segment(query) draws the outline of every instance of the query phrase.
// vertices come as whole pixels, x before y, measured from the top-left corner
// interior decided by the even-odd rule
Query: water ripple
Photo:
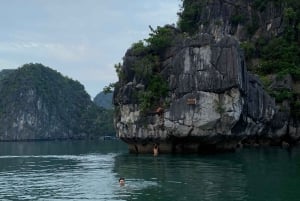
[[[111,145],[101,149],[106,144],[101,144],[99,153],[94,147],[92,153],[88,153],[90,146],[86,147],[88,151],[83,151],[78,154],[78,147],[84,148],[77,142],[73,149],[74,155],[71,150],[66,151],[65,146],[61,146],[61,154],[47,154],[57,150],[48,145],[47,150],[36,154],[31,150],[26,155],[10,154],[5,154],[1,150],[0,163],[0,200],[8,201],[15,200],[51,201],[66,200],[86,200],[125,201],[134,200],[151,201],[155,200],[190,201],[253,201],[266,200],[281,201],[285,200],[294,201],[299,200],[300,166],[300,149],[288,154],[281,150],[255,150],[216,155],[202,156],[161,155],[157,157],[150,155],[130,155],[126,151],[122,152],[114,151]],[[118,180],[123,175],[126,179],[126,185],[120,188]],[[32,149],[32,144],[28,144],[29,148],[22,144],[22,150]],[[60,147],[55,143],[55,148]],[[37,150],[41,150],[39,145]]]
[[[116,180],[111,171],[113,165],[115,154],[108,154],[104,155],[47,155],[37,156],[33,155],[17,156],[0,156],[1,163],[10,164],[4,168],[0,166],[0,185],[0,198],[7,199],[13,198],[23,200],[34,200],[39,199],[43,200],[52,199],[58,200],[75,199],[97,199],[102,198],[108,199],[108,195],[113,195],[110,187],[107,187],[112,184],[112,179],[115,183]]]

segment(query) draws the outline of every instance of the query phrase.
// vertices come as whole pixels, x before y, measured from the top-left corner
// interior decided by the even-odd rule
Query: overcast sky
[[[1,27],[0,38],[0,70],[19,67],[26,63],[41,63],[62,73],[62,74],[80,82],[85,86],[86,91],[90,94],[92,98],[108,84],[117,81],[114,64],[121,62],[126,50],[135,42],[147,38],[150,31],[148,26],[150,25],[154,28],[168,24],[176,24],[177,20],[177,13],[180,7],[180,0],[0,0],[0,23]]]

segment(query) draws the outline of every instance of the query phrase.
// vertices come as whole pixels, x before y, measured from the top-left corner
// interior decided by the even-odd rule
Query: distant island
[[[0,70],[0,141],[37,140],[53,140],[76,139],[98,139],[104,136],[115,136],[114,128],[112,123],[113,111],[97,105],[92,101],[86,92],[83,85],[76,81],[62,75],[58,72],[40,64],[35,64],[31,63],[14,70]]]
[[[113,94],[112,92],[110,93],[101,92],[99,93],[94,97],[93,102],[100,107],[102,107],[109,110],[112,109],[113,109],[112,98],[113,98]]]

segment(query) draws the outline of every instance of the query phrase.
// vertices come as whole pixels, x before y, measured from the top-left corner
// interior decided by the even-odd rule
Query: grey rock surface
[[[288,100],[280,104],[276,104],[274,99],[269,96],[259,78],[247,71],[246,65],[258,61],[252,60],[246,63],[244,55],[240,48],[240,42],[249,41],[254,41],[259,38],[266,39],[282,35],[285,27],[284,6],[272,1],[225,0],[199,1],[195,3],[201,10],[196,22],[197,31],[193,36],[183,33],[176,34],[172,45],[165,50],[164,54],[160,56],[159,74],[167,81],[169,90],[168,95],[159,101],[169,103],[157,105],[157,108],[148,108],[153,111],[144,115],[137,94],[147,88],[147,81],[134,73],[133,66],[137,60],[147,54],[137,55],[131,48],[126,52],[123,63],[122,74],[114,93],[114,104],[118,110],[115,117],[115,123],[118,136],[129,144],[131,152],[151,152],[153,143],[160,144],[160,152],[198,152],[202,150],[214,150],[233,149],[242,145],[272,144],[281,145],[287,143],[295,143],[300,139],[299,122],[291,116],[291,108]],[[288,75],[280,79],[270,77],[270,89],[300,91],[299,83],[293,82],[292,77]],[[153,112],[162,107],[161,113]]]
[[[139,144],[161,143],[166,152],[179,149],[177,144],[197,144],[189,149],[197,150],[208,145],[214,146],[219,149],[229,149],[235,147],[242,141],[250,137],[267,135],[267,133],[272,133],[274,129],[278,131],[276,138],[280,137],[286,133],[281,131],[287,125],[279,125],[279,128],[273,128],[270,124],[276,113],[275,101],[265,92],[259,79],[255,76],[247,72],[242,52],[237,41],[233,37],[227,36],[217,41],[207,34],[200,34],[189,40],[185,40],[182,44],[177,46],[177,51],[164,62],[164,73],[165,78],[168,82],[170,91],[167,98],[170,102],[168,107],[163,108],[163,113],[142,114],[137,100],[132,98],[143,83],[137,83],[134,74],[129,76],[127,81],[115,91],[114,100],[120,111],[116,117],[116,124],[118,136],[130,144],[135,144],[133,151],[138,150],[150,151]],[[125,63],[123,67],[125,72],[131,66]]]

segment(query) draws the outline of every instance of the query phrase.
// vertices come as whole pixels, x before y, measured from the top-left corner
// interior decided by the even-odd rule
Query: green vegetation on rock
[[[255,0],[253,6],[262,13],[271,2],[276,7],[282,9],[283,29],[280,34],[267,37],[263,35],[257,36],[248,41],[242,43],[241,46],[244,49],[247,60],[258,59],[259,63],[253,68],[255,73],[259,74],[269,94],[274,97],[279,104],[285,100],[289,101],[291,108],[291,112],[293,116],[299,118],[298,111],[298,103],[300,98],[300,94],[291,86],[287,88],[282,87],[278,88],[272,84],[280,81],[287,76],[291,76],[294,83],[300,81],[300,48],[299,44],[300,40],[300,33],[299,35],[300,27],[300,3],[296,0],[275,0],[271,1],[261,0]],[[270,80],[270,76],[275,78],[271,79]]]
[[[174,28],[170,26],[166,26],[164,27],[157,27],[156,31],[150,27],[152,33],[148,34],[151,36],[147,39],[145,39],[146,45],[140,41],[132,45],[132,51],[138,56],[133,65],[133,70],[138,79],[144,80],[145,86],[144,90],[138,93],[138,98],[140,106],[142,112],[146,112],[154,108],[153,107],[163,106],[163,102],[160,100],[167,95],[168,90],[168,86],[166,81],[165,81],[160,73],[161,72],[160,65],[161,67],[160,59],[166,48],[172,44],[172,41],[175,37],[174,32]]]
[[[200,20],[201,18],[203,7],[207,2],[207,0],[200,1],[198,0],[182,0],[182,6],[181,10],[178,14],[179,18],[178,22],[178,26],[182,32],[187,32],[185,33],[193,34],[197,32],[201,23],[204,23]]]
[[[111,130],[104,126],[108,125],[112,128],[112,116],[103,108],[98,108],[91,100],[89,95],[85,92],[84,87],[80,83],[62,75],[60,73],[53,70],[40,64],[34,64],[26,64],[11,73],[0,80],[0,140],[17,140],[40,139],[70,139],[97,138],[102,135],[106,135]]]
[[[293,87],[293,83],[298,83],[300,79],[300,1],[296,0],[263,0],[226,2],[201,0],[182,0],[182,6],[178,14],[179,17],[176,28],[169,26],[159,27],[155,30],[150,26],[151,32],[148,38],[133,44],[126,54],[127,62],[125,71],[120,64],[117,71],[119,78],[119,83],[143,83],[142,87],[132,93],[129,91],[125,91],[129,96],[137,102],[143,111],[150,110],[163,104],[163,98],[168,91],[168,85],[164,78],[162,61],[162,57],[177,38],[192,37],[200,32],[206,32],[213,35],[217,38],[227,34],[234,35],[240,42],[241,49],[243,49],[249,71],[256,74],[261,78],[266,91],[276,99],[276,103],[280,105],[287,100],[291,109],[292,115],[297,116],[295,112],[299,106],[300,93]],[[291,81],[283,81],[287,83],[277,84],[287,77],[291,77]],[[164,90],[159,90],[151,86],[161,86]],[[221,9],[218,12],[214,9]]]
[[[131,68],[130,68],[135,76],[136,81],[142,81],[145,85],[143,89],[134,95],[137,99],[139,103],[142,112],[146,112],[150,110],[154,107],[163,106],[162,98],[165,97],[168,91],[168,86],[166,80],[165,81],[161,74],[161,58],[165,52],[166,48],[170,47],[176,35],[175,32],[175,28],[169,25],[162,27],[158,26],[155,30],[150,26],[151,32],[148,38],[143,41],[139,41],[133,44],[130,49],[130,53],[134,58],[131,64]],[[130,74],[122,71],[122,66],[120,63],[114,66],[119,78],[119,82],[122,82],[122,80],[126,80]],[[114,87],[115,89],[117,82],[105,87],[104,90],[106,92],[111,92]]]

